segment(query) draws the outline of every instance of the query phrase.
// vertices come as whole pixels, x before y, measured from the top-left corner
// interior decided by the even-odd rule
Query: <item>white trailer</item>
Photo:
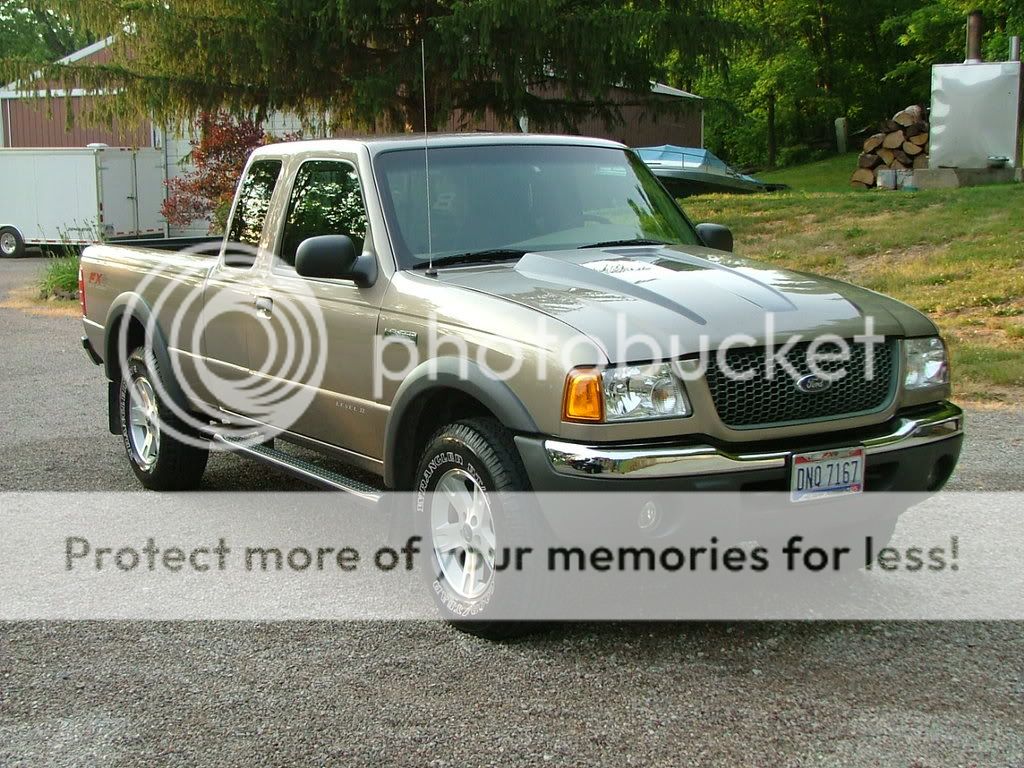
[[[166,224],[160,211],[164,195],[165,164],[162,150],[109,147],[82,148],[0,149],[0,257],[15,257],[23,254],[27,245],[65,244],[80,245],[127,238],[164,236]]]

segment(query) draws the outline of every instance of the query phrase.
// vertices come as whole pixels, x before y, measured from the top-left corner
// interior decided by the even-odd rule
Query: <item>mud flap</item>
[[[108,380],[107,385],[108,415],[108,428],[111,434],[121,435],[121,419],[119,403],[119,382]]]

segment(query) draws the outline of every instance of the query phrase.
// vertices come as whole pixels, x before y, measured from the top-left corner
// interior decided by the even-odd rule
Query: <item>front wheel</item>
[[[509,615],[521,616],[521,608],[529,598],[528,576],[517,573],[517,591],[503,590],[499,562],[506,557],[510,542],[520,544],[534,532],[529,528],[535,518],[527,507],[524,492],[529,490],[528,479],[509,432],[494,419],[463,420],[444,426],[429,440],[421,456],[415,478],[417,530],[429,545],[426,578],[441,617],[462,631],[490,639],[506,639],[536,630],[537,624],[520,620],[506,620]]]
[[[162,491],[189,490],[198,487],[205,470],[208,458],[208,449],[205,441],[178,418],[163,399],[158,385],[160,372],[155,361],[140,346],[128,356],[120,382],[119,405],[123,441],[129,461],[134,473],[145,488]]]

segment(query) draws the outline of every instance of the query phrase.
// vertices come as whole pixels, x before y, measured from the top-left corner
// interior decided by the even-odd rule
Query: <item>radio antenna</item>
[[[428,241],[428,266],[427,275],[436,276],[436,272],[433,267],[433,257],[431,211],[429,165],[428,135],[427,98],[427,83],[425,61],[425,41],[421,38],[421,66],[422,86],[424,137],[425,188],[426,196],[426,217]]]

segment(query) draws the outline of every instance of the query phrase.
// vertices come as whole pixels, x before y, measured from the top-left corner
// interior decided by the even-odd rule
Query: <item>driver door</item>
[[[272,425],[374,461],[382,458],[387,409],[371,399],[377,321],[387,282],[382,276],[373,286],[360,287],[350,280],[304,278],[295,272],[295,252],[305,239],[320,235],[346,235],[352,239],[358,252],[375,253],[355,158],[332,157],[305,159],[296,170],[267,288],[273,304],[272,312],[262,317],[264,328],[249,337],[251,367],[259,376],[290,382],[292,394],[302,407],[282,414],[290,422]]]

